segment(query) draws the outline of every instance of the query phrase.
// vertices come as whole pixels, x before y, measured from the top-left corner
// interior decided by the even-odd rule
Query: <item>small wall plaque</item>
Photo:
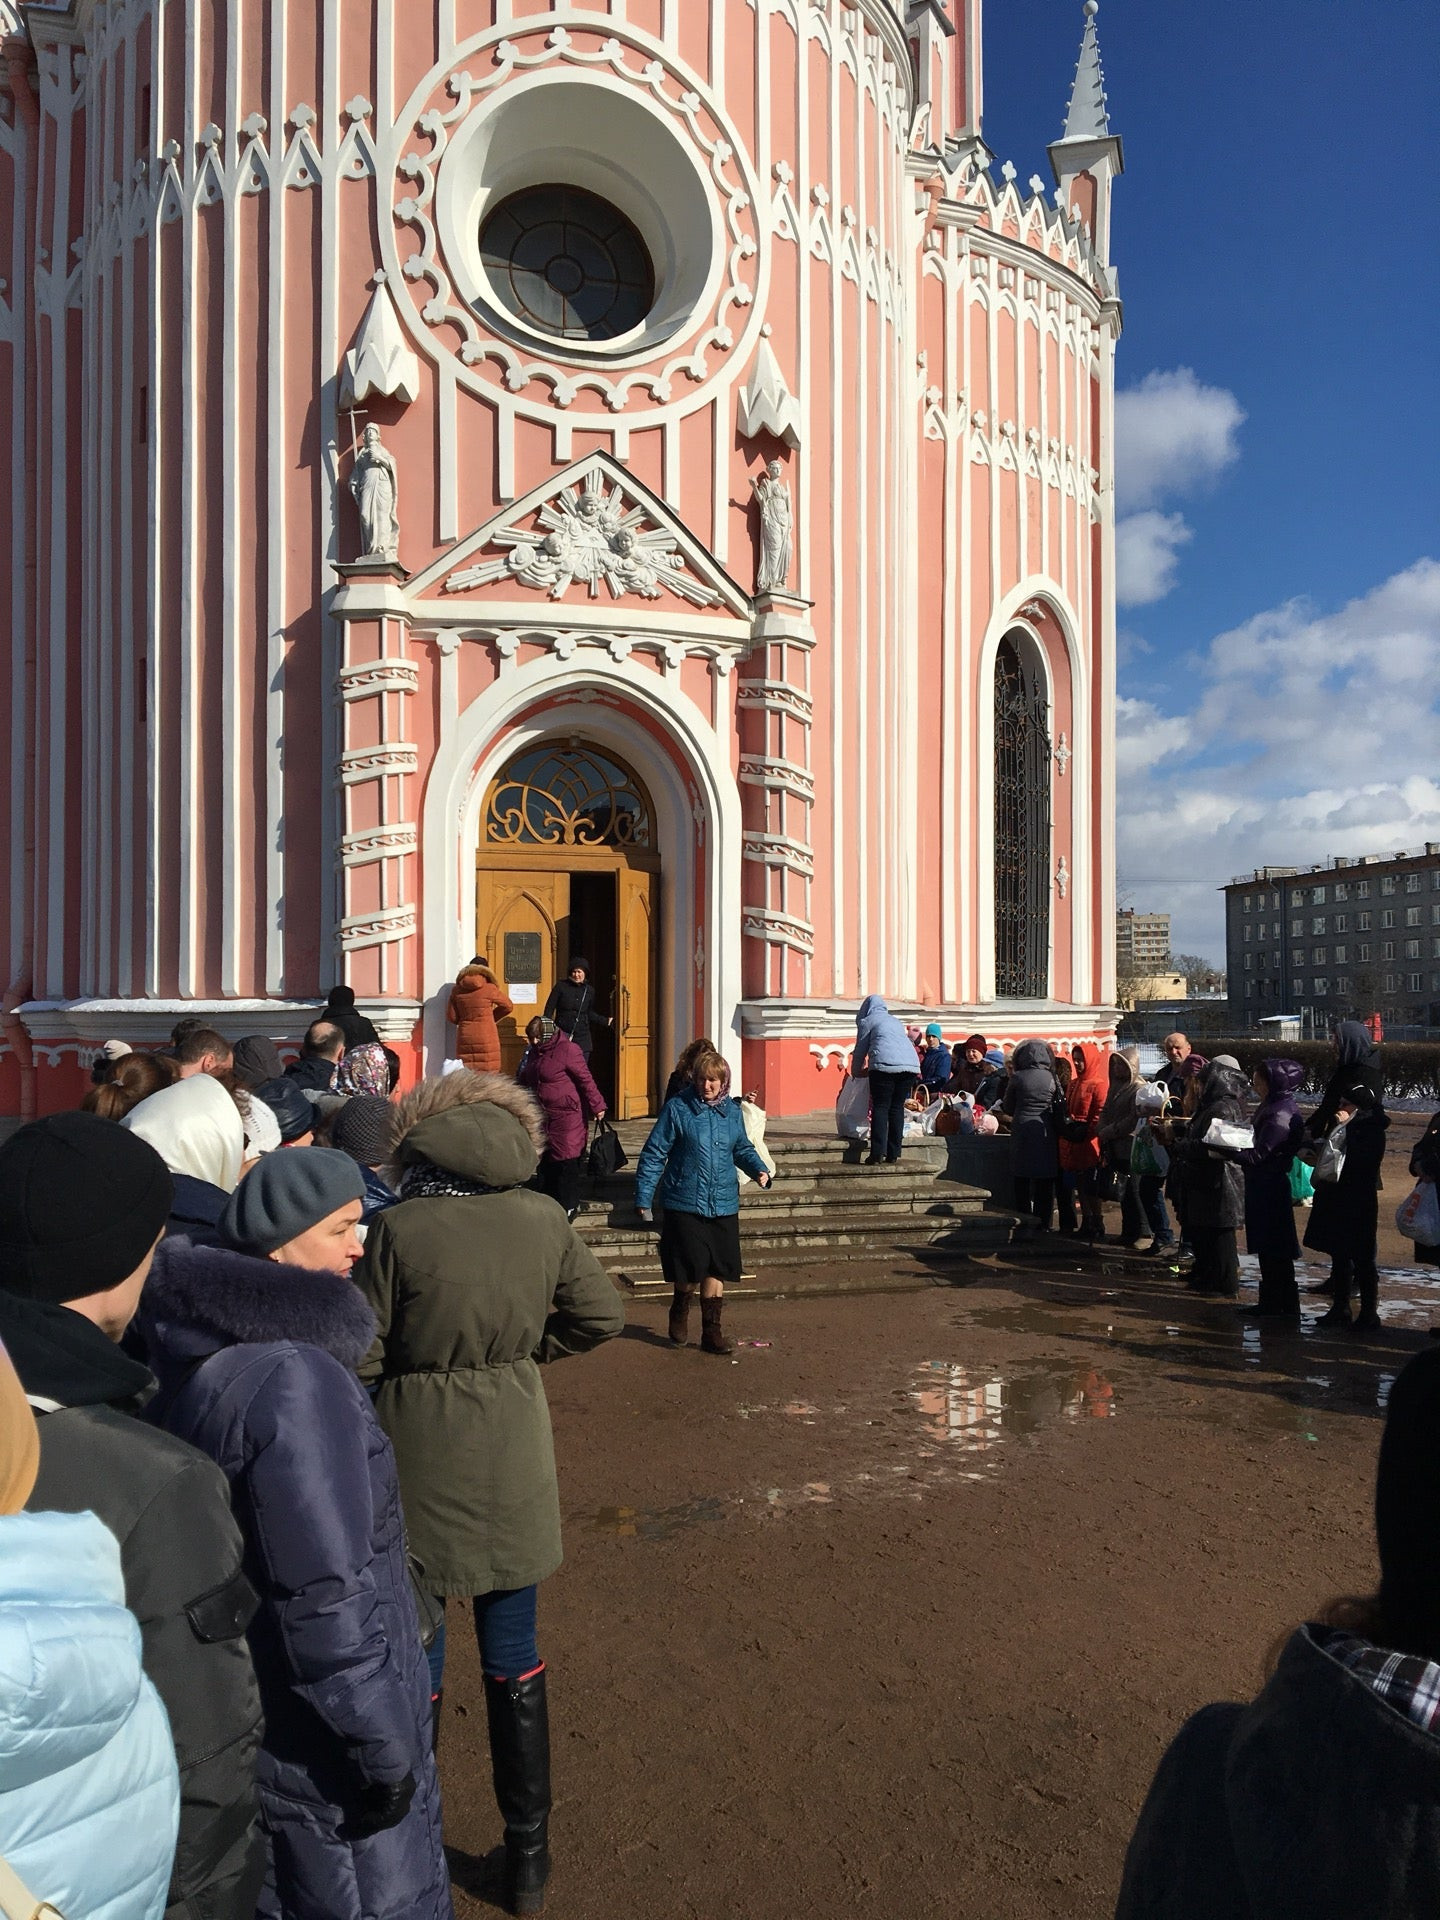
[[[506,932],[504,939],[504,956],[503,976],[508,984],[538,983],[542,977],[542,935],[538,932],[521,932]]]

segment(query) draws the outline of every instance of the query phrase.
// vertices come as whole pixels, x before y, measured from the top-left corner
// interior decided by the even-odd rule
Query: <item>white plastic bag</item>
[[[1422,1246],[1440,1246],[1440,1188],[1432,1181],[1420,1181],[1397,1210],[1396,1225],[1401,1234]]]
[[[750,1101],[742,1098],[740,1102],[742,1119],[747,1136],[772,1176],[776,1173],[776,1164],[765,1143],[765,1134],[767,1115],[765,1109]],[[738,1180],[742,1186],[750,1184],[753,1178],[742,1169],[737,1168]]]
[[[1317,1184],[1333,1184],[1339,1181],[1345,1163],[1346,1123],[1341,1123],[1335,1127],[1318,1148],[1313,1170],[1313,1181]]]
[[[1203,1138],[1202,1145],[1223,1147],[1239,1151],[1253,1148],[1254,1142],[1253,1127],[1235,1124],[1216,1118],[1211,1121]]]
[[[1137,1114],[1143,1117],[1163,1115],[1171,1102],[1168,1088],[1158,1084],[1146,1082],[1139,1085],[1136,1090],[1134,1106]]]
[[[836,1128],[840,1137],[853,1140],[868,1140],[870,1132],[869,1123],[870,1094],[867,1074],[846,1075],[836,1102]]]

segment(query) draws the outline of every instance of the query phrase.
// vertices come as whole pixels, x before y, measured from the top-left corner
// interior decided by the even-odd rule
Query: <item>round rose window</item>
[[[494,298],[510,313],[534,329],[563,339],[605,341],[627,334],[644,322],[655,302],[655,276],[649,253],[633,223],[613,205],[586,190],[558,185],[539,185],[511,193],[485,218],[480,235],[481,260]]]

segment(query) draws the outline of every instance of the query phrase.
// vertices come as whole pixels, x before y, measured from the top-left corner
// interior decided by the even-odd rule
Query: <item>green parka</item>
[[[548,1405],[537,1364],[589,1350],[623,1330],[622,1297],[554,1200],[522,1186],[535,1172],[544,1125],[530,1096],[499,1075],[456,1074],[418,1088],[399,1109],[398,1165],[423,1161],[496,1191],[411,1198],[375,1216],[355,1279],[376,1314],[378,1337],[360,1371],[395,1450],[410,1544],[429,1590],[441,1595],[468,1596],[529,1586],[553,1573],[562,1560],[559,1501]]]

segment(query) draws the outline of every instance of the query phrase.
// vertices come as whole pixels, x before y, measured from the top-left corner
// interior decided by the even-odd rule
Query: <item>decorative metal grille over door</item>
[[[994,692],[995,798],[995,972],[997,997],[1008,999],[1041,999],[1049,996],[1051,785],[1051,749],[1045,684],[1038,670],[1028,672],[1016,647],[1008,637],[1001,642],[996,658]]]

